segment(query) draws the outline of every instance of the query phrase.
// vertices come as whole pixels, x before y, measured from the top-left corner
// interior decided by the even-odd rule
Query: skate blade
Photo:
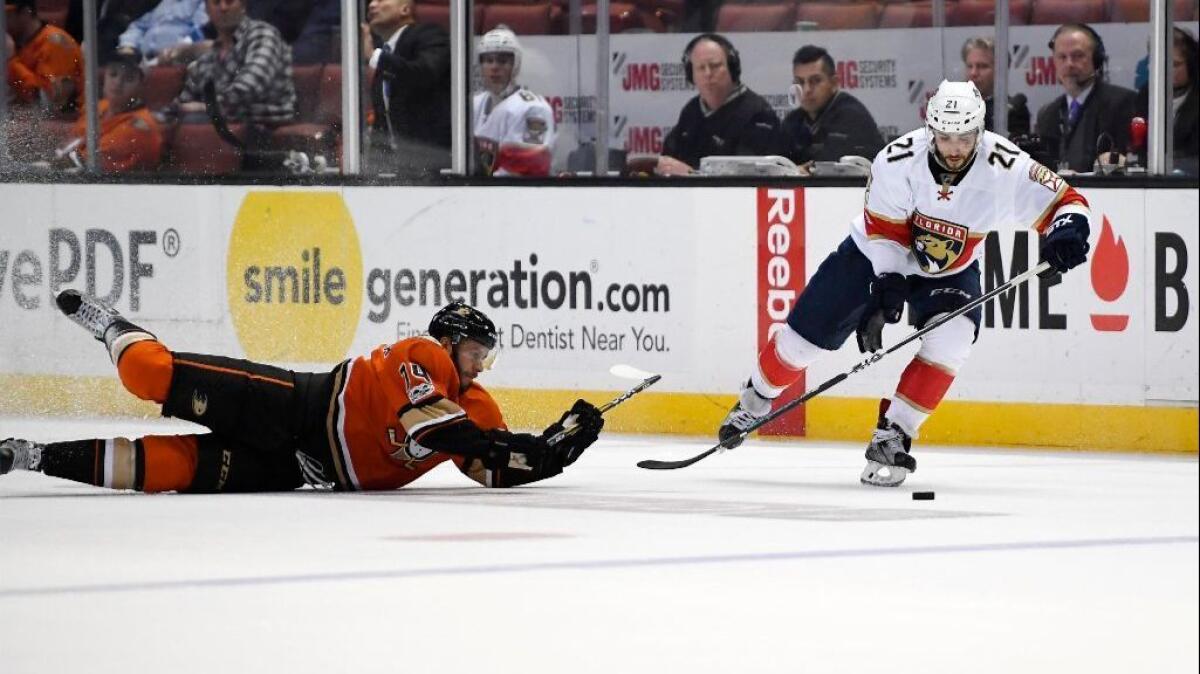
[[[909,471],[905,468],[900,466],[891,466],[874,461],[868,460],[867,465],[860,476],[860,480],[864,485],[884,487],[897,487],[905,480]]]

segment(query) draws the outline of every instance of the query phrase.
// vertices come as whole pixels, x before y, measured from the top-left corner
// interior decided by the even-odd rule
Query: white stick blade
[[[654,376],[654,373],[648,372],[627,364],[618,364],[610,367],[610,374],[621,378],[641,380],[644,380]]]

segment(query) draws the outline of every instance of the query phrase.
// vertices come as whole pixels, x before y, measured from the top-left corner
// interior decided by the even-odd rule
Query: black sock
[[[142,490],[145,470],[144,451],[140,441],[131,441],[122,437],[109,440],[93,439],[46,444],[42,454],[40,470],[45,474],[87,484],[118,489]]]

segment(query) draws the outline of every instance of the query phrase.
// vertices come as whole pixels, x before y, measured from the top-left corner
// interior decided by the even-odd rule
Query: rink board
[[[63,287],[91,289],[178,351],[213,352],[315,370],[420,330],[447,298],[461,298],[483,307],[502,329],[500,365],[485,376],[515,427],[543,426],[578,395],[600,400],[629,385],[607,373],[611,364],[626,363],[664,375],[660,385],[614,413],[611,429],[710,435],[750,369],[765,332],[827,253],[846,235],[847,222],[861,207],[861,188],[514,188],[510,187],[293,189],[207,186],[100,186],[0,185],[0,345],[0,413],[154,413],[122,391],[104,354],[83,332],[53,311],[52,296]],[[1197,328],[1195,308],[1198,198],[1195,190],[1084,189],[1094,208],[1090,263],[1054,284],[1038,281],[992,306],[970,361],[922,436],[923,441],[1197,452]],[[890,393],[914,348],[898,352],[807,405],[802,432],[816,438],[861,439],[871,424],[877,399]],[[984,276],[996,284],[1036,263],[1036,237],[1028,230],[999,231],[988,244]],[[809,387],[851,367],[859,358],[852,345],[809,369]],[[884,341],[900,339],[910,328],[890,325]]]

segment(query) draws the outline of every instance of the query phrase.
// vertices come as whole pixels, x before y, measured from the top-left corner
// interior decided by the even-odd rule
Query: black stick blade
[[[636,464],[640,468],[652,470],[669,470],[687,467],[703,459],[721,449],[719,445],[702,453],[688,459],[675,461],[643,460]]]

